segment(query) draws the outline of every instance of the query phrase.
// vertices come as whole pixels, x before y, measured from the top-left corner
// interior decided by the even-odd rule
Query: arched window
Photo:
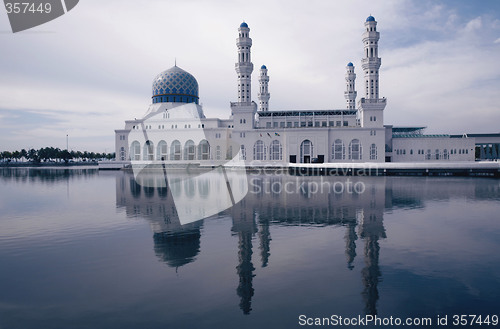
[[[362,147],[360,142],[358,139],[354,139],[350,142],[349,147],[349,160],[362,160]]]
[[[198,145],[198,160],[209,160],[210,158],[210,146],[207,140],[202,140]]]
[[[311,163],[312,158],[314,153],[313,145],[311,141],[309,140],[305,140],[301,143],[300,150],[300,155],[301,163]]]
[[[332,160],[345,160],[345,146],[342,140],[340,139],[336,139],[332,147]]]
[[[221,160],[221,148],[218,144],[216,147],[216,160]]]
[[[232,145],[229,145],[229,146],[226,152],[226,158],[227,160],[231,160],[233,157],[233,152]]]
[[[264,143],[262,140],[258,140],[254,145],[254,160],[265,160]]]
[[[440,153],[439,149],[436,149],[435,152],[435,159],[438,160],[440,159]]]
[[[449,158],[448,150],[446,149],[444,149],[443,152],[443,159],[448,160]]]
[[[195,145],[193,141],[192,140],[188,140],[185,144],[184,149],[184,160],[195,160]]]
[[[122,147],[120,149],[120,160],[123,161],[124,161],[126,157],[125,149],[126,148]]]
[[[152,142],[148,140],[148,141],[145,142],[143,150],[143,160],[150,161],[150,160],[154,160],[154,149],[153,142]]]
[[[181,160],[181,145],[179,141],[178,140],[174,140],[171,145],[170,150],[170,160]]]
[[[158,143],[157,148],[157,160],[159,161],[163,161],[168,160],[167,145],[167,143],[163,140],[162,140]]]
[[[132,161],[139,161],[140,159],[140,148],[141,150],[140,144],[138,141],[134,141],[132,144],[131,142],[130,151],[129,153]]]
[[[273,140],[271,144],[270,145],[270,160],[279,161],[283,160],[282,159],[282,148],[281,143],[277,140]]]
[[[370,160],[376,160],[377,158],[377,148],[376,144],[371,144],[370,149]]]
[[[241,145],[240,148],[240,160],[246,160],[246,152],[245,145]]]

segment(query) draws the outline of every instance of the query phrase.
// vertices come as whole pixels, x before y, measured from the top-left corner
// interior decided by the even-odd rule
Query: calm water
[[[170,193],[183,193],[194,200],[218,191],[216,186],[192,186],[186,183],[173,188],[152,185],[147,187],[137,184],[130,173],[78,169],[0,169],[0,328],[300,328],[299,315],[314,317],[377,315],[381,317],[433,317],[458,314],[500,315],[500,180],[484,178],[360,177],[295,177],[271,175],[250,177],[250,192],[242,202],[216,216],[183,227],[176,220]],[[276,193],[285,186],[290,193]]]

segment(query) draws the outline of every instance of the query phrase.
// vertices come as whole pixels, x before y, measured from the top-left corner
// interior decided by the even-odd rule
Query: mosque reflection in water
[[[351,271],[354,267],[357,243],[362,248],[364,261],[361,277],[363,287],[362,296],[366,314],[377,315],[378,284],[381,280],[381,272],[379,266],[380,240],[386,238],[383,216],[387,196],[385,179],[378,177],[365,177],[362,184],[355,187],[356,177],[337,177],[333,178],[309,177],[297,177],[285,175],[249,175],[249,192],[243,200],[221,214],[232,217],[232,233],[238,237],[238,263],[236,267],[238,282],[236,292],[240,299],[239,306],[245,315],[251,312],[254,293],[253,281],[255,269],[252,259],[254,251],[259,252],[260,266],[265,267],[271,262],[271,244],[270,225],[331,226],[345,227],[345,247],[346,265]],[[203,220],[185,225],[180,224],[172,199],[172,194],[182,195],[187,199],[192,199],[192,207],[197,207],[197,199],[217,195],[224,186],[211,183],[209,179],[205,182],[197,180],[195,184],[188,180],[171,182],[166,187],[163,176],[139,177],[135,180],[132,174],[123,172],[117,175],[116,188],[116,200],[118,208],[125,208],[127,215],[141,217],[148,221],[153,232],[154,250],[157,257],[171,267],[176,268],[194,262],[200,250],[200,242]],[[149,179],[149,184],[142,184],[141,179]]]

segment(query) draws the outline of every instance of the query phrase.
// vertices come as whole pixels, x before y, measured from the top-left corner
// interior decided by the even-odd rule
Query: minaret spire
[[[253,71],[253,65],[251,61],[251,52],[252,40],[249,36],[249,32],[250,30],[246,22],[242,22],[238,30],[239,35],[236,41],[237,46],[238,50],[238,61],[235,66],[238,78],[238,103],[243,104],[251,104],[251,75]]]
[[[379,99],[379,70],[381,63],[381,58],[378,57],[378,43],[380,36],[379,32],[376,31],[377,22],[374,17],[370,15],[366,20],[365,25],[365,31],[363,35],[364,55],[362,62],[362,67],[364,72],[365,84],[365,99]]]
[[[349,62],[346,67],[347,72],[346,73],[345,77],[346,81],[346,90],[344,93],[344,95],[346,99],[346,105],[347,109],[355,109],[355,104],[357,93],[355,89],[355,83],[356,75],[354,72],[354,65],[350,62]]]
[[[262,111],[268,111],[269,107],[268,108],[268,103],[270,98],[270,94],[268,89],[269,77],[267,74],[267,67],[264,65],[262,65],[260,70],[259,83],[260,87],[258,95],[259,103],[259,110]]]

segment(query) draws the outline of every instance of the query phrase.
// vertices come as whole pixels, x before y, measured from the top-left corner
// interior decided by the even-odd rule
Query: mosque
[[[269,110],[270,98],[268,68],[264,65],[260,66],[258,101],[253,101],[251,96],[253,64],[251,60],[252,41],[248,24],[244,22],[239,26],[236,42],[238,59],[236,66],[238,96],[236,101],[230,103],[231,114],[228,119],[206,118],[199,102],[199,86],[193,75],[176,66],[158,74],[152,83],[152,102],[142,119],[126,120],[124,129],[115,130],[116,160],[176,163],[193,163],[210,166],[236,159],[259,166],[305,163],[424,162],[442,162],[473,161],[477,158],[493,159],[498,157],[500,149],[500,134],[426,135],[423,127],[398,127],[384,124],[384,115],[387,99],[379,95],[379,70],[382,62],[378,52],[379,35],[375,18],[369,15],[364,24],[364,31],[362,35],[363,55],[361,62],[363,77],[363,96],[358,101],[355,85],[356,74],[354,65],[350,62],[346,65],[346,89],[344,93],[346,103],[344,109],[314,110]]]

